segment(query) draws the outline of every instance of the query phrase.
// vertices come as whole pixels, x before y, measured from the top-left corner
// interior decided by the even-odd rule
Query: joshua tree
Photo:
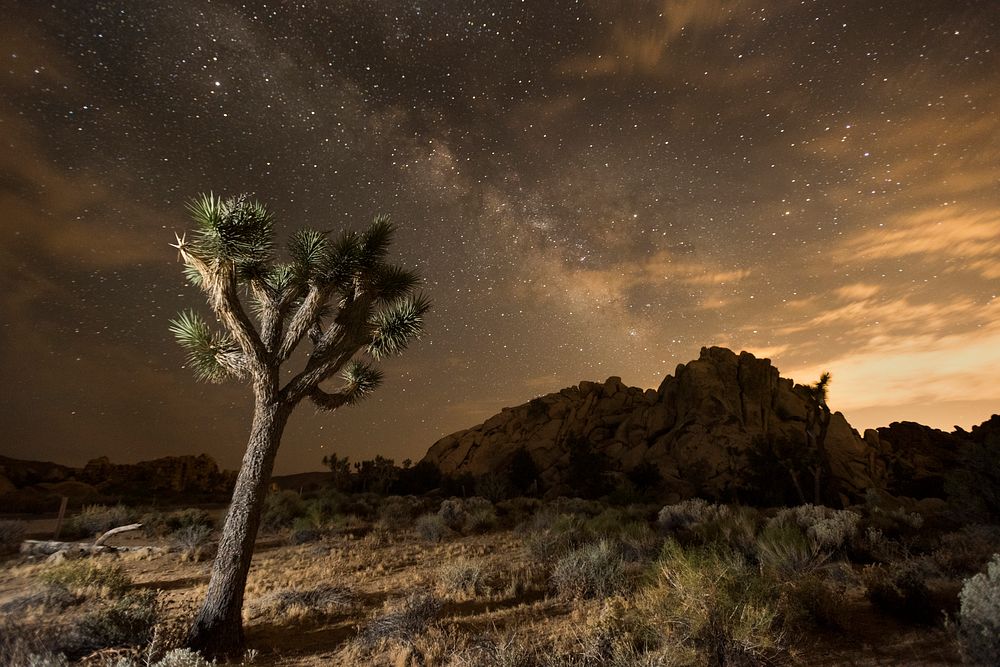
[[[815,504],[819,505],[823,503],[822,482],[824,475],[828,478],[832,479],[829,469],[829,458],[826,451],[825,444],[831,417],[831,412],[827,404],[828,391],[832,376],[828,371],[824,371],[817,382],[808,387],[809,395],[809,410],[807,414],[805,429],[805,435],[807,447],[805,454],[809,461],[809,469],[812,474],[814,485],[813,494]]]
[[[345,232],[331,240],[326,232],[307,229],[293,234],[288,245],[289,262],[277,262],[273,253],[273,219],[264,207],[243,195],[228,199],[206,195],[189,205],[195,227],[190,237],[179,235],[175,244],[189,281],[200,288],[222,329],[218,332],[191,310],[171,322],[171,330],[188,353],[188,362],[199,379],[218,382],[231,377],[251,383],[255,401],[250,435],[215,559],[206,599],[190,630],[189,645],[211,656],[236,655],[242,652],[244,640],[241,615],[245,584],[271,472],[284,427],[295,406],[307,398],[320,409],[329,411],[358,402],[378,386],[384,376],[373,362],[401,352],[420,333],[429,301],[415,291],[420,281],[417,274],[385,261],[395,227],[384,217],[378,217],[363,233]],[[312,345],[301,369],[282,385],[281,369],[304,340]],[[328,392],[320,384],[339,373],[343,385]],[[253,310],[255,324],[244,305]]]

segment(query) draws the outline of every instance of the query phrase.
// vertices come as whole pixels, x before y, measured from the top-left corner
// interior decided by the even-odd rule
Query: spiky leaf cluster
[[[371,320],[374,329],[371,341],[368,346],[368,351],[376,360],[401,353],[412,339],[419,337],[423,327],[423,317],[432,304],[423,294],[405,296],[398,299],[390,305],[375,313]]]
[[[193,243],[194,250],[205,260],[230,261],[249,267],[259,266],[269,260],[273,242],[273,220],[271,214],[259,203],[251,200],[245,195],[223,199],[208,193],[193,201],[188,207],[196,225]]]
[[[348,363],[340,376],[344,379],[349,402],[356,403],[370,394],[381,385],[384,378],[383,372],[373,364],[363,361],[355,360]]]
[[[320,409],[331,409],[363,399],[381,383],[382,373],[369,361],[352,359],[356,354],[366,354],[376,360],[403,352],[410,341],[419,336],[430,301],[415,292],[421,281],[417,273],[386,261],[396,227],[384,216],[378,216],[364,232],[347,231],[335,236],[313,229],[300,230],[289,237],[287,263],[276,263],[272,254],[273,221],[264,208],[244,195],[226,199],[209,194],[201,197],[189,205],[196,226],[190,242],[181,234],[176,240],[188,279],[202,290],[227,334],[216,334],[193,312],[182,313],[170,326],[200,380],[218,381],[228,376],[253,376],[257,387],[260,379],[277,372],[302,341],[309,340],[314,347],[303,370],[280,389],[280,395],[293,403],[308,396]],[[336,392],[326,393],[318,385],[338,372],[346,384]],[[243,314],[242,299],[248,300],[258,321],[255,325]],[[241,284],[246,289],[241,297],[235,288]]]
[[[230,336],[213,332],[208,324],[193,310],[181,312],[178,317],[170,321],[170,329],[179,343],[188,353],[187,360],[200,381],[219,382],[233,375],[240,376],[243,372],[242,352]]]

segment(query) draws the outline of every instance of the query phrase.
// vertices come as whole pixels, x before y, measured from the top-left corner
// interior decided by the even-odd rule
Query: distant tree
[[[829,467],[829,458],[826,451],[825,444],[831,419],[831,412],[827,404],[828,390],[832,377],[829,372],[824,371],[817,382],[810,386],[810,398],[805,427],[806,447],[801,456],[806,463],[813,480],[813,502],[818,505],[824,503],[824,492],[823,481],[834,482]]]
[[[506,476],[514,493],[521,496],[534,496],[539,494],[541,490],[541,481],[540,472],[530,452],[523,446],[515,450],[506,468]]]
[[[234,656],[243,652],[242,610],[245,584],[274,461],[287,420],[297,405],[307,398],[322,411],[356,403],[377,388],[384,376],[373,362],[401,352],[421,332],[429,301],[415,292],[420,280],[417,274],[386,261],[395,226],[380,216],[363,233],[345,232],[331,240],[327,232],[305,229],[292,234],[288,247],[290,262],[275,261],[272,216],[263,206],[244,195],[226,199],[204,195],[189,206],[195,226],[190,238],[178,235],[176,243],[188,279],[202,291],[223,331],[218,332],[192,310],[171,321],[171,330],[188,353],[188,362],[199,379],[215,382],[234,377],[250,383],[254,396],[254,411],[248,444],[224,526],[205,599],[189,633],[188,644],[209,656]],[[312,346],[302,368],[288,379],[281,369],[304,340]],[[321,388],[321,384],[339,373],[344,383],[332,392]]]
[[[626,473],[627,479],[635,486],[636,490],[642,493],[656,492],[663,483],[663,477],[658,466],[649,461],[642,461]]]
[[[612,486],[607,474],[610,469],[610,459],[602,452],[595,450],[592,444],[583,437],[571,439],[568,444],[569,452],[569,463],[566,473],[566,480],[575,495],[582,498],[597,498],[609,492]]]
[[[339,457],[335,452],[330,455],[323,457],[322,463],[330,469],[332,474],[332,486],[337,490],[345,492],[350,491],[352,487],[351,469],[349,457]]]
[[[510,496],[510,485],[506,475],[495,472],[487,472],[477,477],[475,485],[475,495],[496,503],[506,499]]]
[[[408,468],[404,468],[400,473],[396,485],[399,493],[418,495],[429,492],[440,487],[442,483],[442,477],[440,469],[432,462],[423,460]]]
[[[398,477],[398,471],[393,460],[377,455],[374,459],[362,461],[354,464],[357,488],[362,491],[380,494],[386,494]]]

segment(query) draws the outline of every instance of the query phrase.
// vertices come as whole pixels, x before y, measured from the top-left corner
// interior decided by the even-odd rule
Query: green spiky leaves
[[[220,382],[230,377],[243,375],[242,353],[231,337],[213,332],[209,326],[196,312],[188,310],[180,313],[176,319],[170,321],[170,329],[179,343],[188,353],[188,362],[199,381]]]
[[[273,222],[271,214],[260,204],[243,195],[225,199],[209,194],[196,199],[189,204],[189,211],[196,226],[192,247],[203,260],[229,261],[239,263],[260,263],[269,260],[273,241]]]
[[[421,280],[418,274],[414,271],[403,268],[396,265],[382,264],[372,270],[370,288],[380,304],[389,304],[411,294],[416,287],[420,285]]]
[[[385,258],[396,230],[388,215],[380,214],[374,220],[367,230],[360,235],[360,243],[361,257],[366,266],[373,266]]]
[[[306,229],[295,232],[289,242],[289,252],[293,261],[292,267],[296,278],[304,282],[322,274],[329,259],[330,251],[330,241],[324,233],[311,229]]]
[[[349,403],[355,403],[366,397],[381,385],[384,378],[382,371],[368,362],[355,360],[348,363],[340,376],[345,380],[347,394]]]
[[[411,340],[419,337],[423,330],[423,317],[430,308],[432,302],[423,295],[409,295],[395,301],[389,306],[375,313],[370,321],[374,329],[371,342],[367,345],[367,351],[373,358],[380,359],[398,354],[405,350]]]

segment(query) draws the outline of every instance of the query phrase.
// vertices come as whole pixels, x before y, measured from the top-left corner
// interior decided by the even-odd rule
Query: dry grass
[[[352,530],[330,531],[309,544],[289,545],[283,535],[261,537],[246,588],[246,622],[249,645],[261,653],[253,665],[313,667],[328,665],[472,667],[651,667],[655,665],[700,665],[712,646],[733,657],[784,662],[788,656],[778,649],[794,639],[808,664],[822,664],[828,649],[809,654],[812,634],[862,632],[868,629],[840,628],[841,615],[850,623],[859,606],[871,607],[859,593],[844,613],[818,594],[840,595],[840,589],[814,578],[770,593],[760,589],[761,566],[746,559],[739,548],[732,555],[719,555],[695,546],[661,557],[651,520],[633,519],[618,511],[605,514],[566,503],[521,530],[443,534],[439,540],[426,540],[408,526],[396,530],[385,522],[372,534],[372,520],[352,524]],[[28,596],[51,566],[16,558],[0,571],[0,625],[18,621],[20,645],[10,648],[25,654],[34,629],[78,624],[81,618],[109,605],[95,576],[79,577],[86,599]],[[157,591],[162,622],[183,630],[205,592],[211,563],[179,560],[168,552],[85,560],[111,572],[117,567],[130,583],[129,592]],[[878,640],[884,664],[923,664],[905,647],[937,636],[934,664],[959,664],[942,629],[895,626]],[[558,559],[605,538],[608,558],[566,562],[564,574],[572,574],[561,596],[552,585]],[[844,635],[845,662],[862,655],[863,645]],[[170,537],[129,536],[132,544],[167,545]],[[782,641],[783,621],[796,628]]]

